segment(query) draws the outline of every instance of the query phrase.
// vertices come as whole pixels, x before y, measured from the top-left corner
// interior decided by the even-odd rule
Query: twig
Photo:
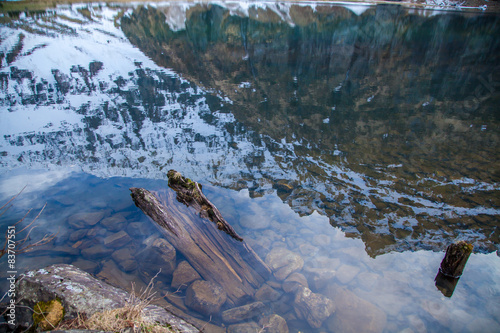
[[[37,226],[32,226],[38,219],[41,215],[45,208],[47,204],[44,205],[30,223],[22,228],[21,230],[17,230],[14,235],[16,236],[26,231],[27,233],[24,238],[15,242],[15,249],[14,251],[15,255],[25,253],[31,251],[32,248],[46,244],[53,240],[58,234],[58,232],[54,234],[45,234],[42,239],[35,242],[35,243],[24,245],[29,241],[31,233]],[[0,216],[4,214],[11,206],[8,206],[11,202],[19,196],[25,187],[0,208]],[[7,251],[9,236],[8,229],[5,234],[5,241],[3,246],[0,250],[0,259]],[[24,221],[33,209],[29,209],[27,213],[19,220],[13,225],[14,227],[18,225]]]

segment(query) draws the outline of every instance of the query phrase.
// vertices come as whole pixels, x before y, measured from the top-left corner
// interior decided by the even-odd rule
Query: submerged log
[[[464,241],[460,241],[450,245],[447,248],[445,256],[442,261],[437,275],[435,278],[435,284],[445,297],[451,297],[455,289],[459,279],[462,274],[468,259],[473,249],[473,245],[469,244]]]
[[[254,294],[270,276],[270,269],[222,217],[219,211],[204,195],[199,184],[183,177],[175,171],[169,171],[169,184],[177,193],[177,200],[187,205],[187,207],[176,202],[174,195],[171,191],[167,191],[161,202],[158,196],[147,190],[140,188],[131,188],[131,195],[136,205],[155,222],[166,239],[177,249],[205,280],[220,284],[227,293],[229,302],[235,305],[252,298]]]

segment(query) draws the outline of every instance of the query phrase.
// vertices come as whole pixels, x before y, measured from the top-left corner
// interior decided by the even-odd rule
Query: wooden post
[[[450,245],[447,248],[445,256],[442,261],[437,275],[435,279],[435,286],[442,292],[444,296],[448,297],[452,296],[459,279],[462,274],[468,259],[473,249],[473,245],[464,241],[460,241]]]
[[[169,186],[177,192],[176,200],[172,191],[166,191],[163,204],[156,195],[147,190],[139,188],[131,188],[131,195],[136,205],[155,222],[166,239],[179,251],[204,279],[220,284],[226,292],[230,303],[237,305],[253,297],[255,292],[269,277],[271,272],[269,268],[223,218],[215,206],[211,204],[202,192],[199,184],[181,176],[178,172],[172,170],[168,172]],[[176,202],[183,202],[187,207]]]

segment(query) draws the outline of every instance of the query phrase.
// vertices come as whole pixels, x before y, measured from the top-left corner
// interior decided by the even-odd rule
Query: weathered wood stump
[[[435,279],[435,286],[441,291],[444,296],[448,297],[452,296],[459,279],[462,274],[468,259],[473,249],[473,245],[464,241],[460,241],[450,245],[447,248],[445,256],[442,261],[437,275]]]
[[[228,296],[228,302],[237,305],[251,298],[254,294],[269,277],[271,272],[269,268],[224,219],[218,210],[204,195],[199,184],[184,177],[178,172],[172,170],[168,172],[169,185],[177,194],[175,200],[173,191],[166,191],[161,202],[158,196],[147,190],[140,188],[131,188],[131,195],[137,207],[153,220],[166,239],[175,247],[198,272],[206,280],[221,284]],[[180,204],[176,201],[183,202],[186,206]]]
[[[473,245],[469,244],[464,241],[460,241],[450,245],[447,248],[445,256],[441,263],[440,268],[440,272],[444,275],[449,277],[458,278],[462,275],[464,269],[468,259],[473,249]]]

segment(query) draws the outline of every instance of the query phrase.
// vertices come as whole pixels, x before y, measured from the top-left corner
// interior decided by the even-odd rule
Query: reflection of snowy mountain
[[[34,168],[78,164],[85,170],[103,177],[118,176],[164,178],[163,166],[175,167],[199,178],[209,177],[212,172],[211,165],[219,165],[219,172],[237,174],[244,169],[242,161],[247,154],[254,155],[257,148],[242,135],[230,135],[226,127],[235,127],[234,120],[230,113],[212,112],[206,98],[220,105],[221,101],[183,80],[178,75],[158,67],[129,44],[118,29],[112,25],[112,18],[117,12],[103,11],[109,20],[81,25],[72,21],[84,18],[73,11],[60,11],[50,19],[52,25],[46,33],[31,34],[25,31],[19,33],[14,29],[2,29],[4,55],[20,45],[21,51],[10,63],[4,58],[2,77],[2,115],[1,130],[3,137],[1,164],[9,169],[27,163]],[[56,39],[50,30],[62,27],[74,33],[58,35]],[[237,149],[229,148],[230,142],[239,141]],[[27,21],[18,25],[31,24]]]
[[[60,9],[39,17],[23,17],[0,29],[2,58],[0,102],[0,164],[4,170],[27,165],[31,168],[55,168],[77,165],[87,172],[103,177],[119,176],[149,178],[164,178],[167,170],[174,168],[193,178],[236,189],[249,187],[253,194],[274,190],[297,211],[308,215],[316,210],[330,217],[332,224],[340,225],[353,234],[361,234],[371,254],[397,249],[443,248],[447,237],[463,236],[480,241],[483,250],[495,249],[498,238],[490,225],[474,230],[468,226],[431,228],[433,224],[445,219],[449,221],[498,216],[499,212],[491,202],[485,201],[468,208],[448,201],[437,202],[423,190],[395,186],[398,165],[391,165],[375,172],[390,175],[380,179],[351,168],[341,150],[312,141],[300,132],[294,137],[282,138],[271,133],[282,133],[272,126],[259,128],[261,117],[248,111],[248,123],[236,117],[247,112],[227,92],[208,86],[201,88],[188,80],[194,73],[174,72],[159,66],[130,43],[115,22],[120,15],[133,15],[124,8],[75,7]],[[295,24],[286,8],[278,8],[273,4],[263,12],[259,6],[237,7],[227,4],[227,8],[238,17],[259,15],[281,20],[291,27]],[[421,179],[419,183],[433,182],[434,186],[459,186],[465,191],[486,193],[498,191],[497,184],[463,178],[448,181]],[[167,23],[175,30],[184,29],[186,10],[193,10],[191,5],[180,5],[162,9],[177,19]],[[252,83],[238,82],[242,90],[252,90]],[[329,118],[321,117],[318,121],[325,125],[329,123]]]

